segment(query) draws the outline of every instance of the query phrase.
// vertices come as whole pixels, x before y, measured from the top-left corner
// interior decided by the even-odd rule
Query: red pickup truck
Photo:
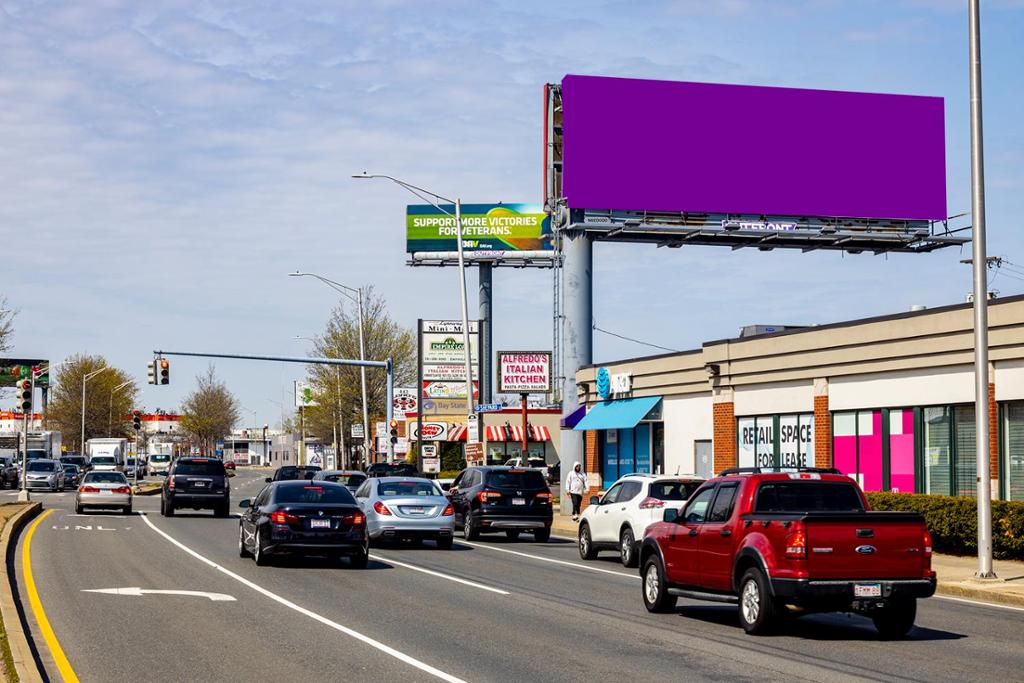
[[[883,638],[901,638],[912,629],[916,616],[916,599],[934,595],[936,578],[931,568],[931,539],[923,517],[917,513],[870,512],[862,491],[853,480],[833,469],[804,469],[788,472],[758,468],[738,468],[725,471],[693,493],[682,511],[666,510],[662,521],[648,527],[639,553],[643,600],[649,612],[672,611],[679,597],[738,604],[741,624],[748,634],[768,633],[779,616],[793,607],[799,612],[858,612],[871,618]]]

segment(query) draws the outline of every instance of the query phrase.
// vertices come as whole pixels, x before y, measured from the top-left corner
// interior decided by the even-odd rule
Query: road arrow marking
[[[116,595],[122,595],[138,597],[145,595],[178,595],[207,598],[212,601],[236,601],[235,597],[222,593],[180,590],[157,590],[143,589],[139,587],[125,587],[121,588],[84,589],[80,592],[87,592]]]

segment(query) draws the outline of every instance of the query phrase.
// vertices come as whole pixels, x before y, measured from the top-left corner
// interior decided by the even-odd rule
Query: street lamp
[[[463,227],[461,217],[461,199],[451,200],[428,190],[413,185],[389,175],[379,174],[369,174],[365,172],[351,176],[356,179],[385,179],[391,181],[430,204],[443,213],[455,219],[457,232],[457,248],[464,350],[465,356],[466,390],[467,415],[470,420],[474,414],[473,404],[472,367],[468,321],[468,310],[463,242]],[[454,214],[441,206],[438,202],[445,202],[454,205]]]
[[[350,300],[357,304],[359,321],[358,327],[360,360],[365,361],[363,292],[362,288],[352,288],[317,274],[297,271],[288,275],[292,277],[312,277],[331,287]],[[369,460],[371,452],[368,444],[369,426],[366,373],[366,367],[360,367],[362,406],[364,437],[363,441],[364,452]]]
[[[341,385],[340,366],[335,366],[335,392],[336,414],[337,421],[334,425],[334,445],[336,452],[337,464],[342,465],[342,454],[346,454],[345,463],[347,467],[347,453],[345,445],[344,425],[341,404],[341,394],[340,389]],[[305,340],[311,342],[314,346],[318,343],[316,339],[299,335],[295,335],[295,340]],[[325,348],[324,355],[330,357]]]
[[[85,424],[84,426],[85,417],[86,382],[93,377],[107,370],[114,369],[110,366],[105,366],[95,371],[83,375],[82,384],[81,410],[80,437],[80,447],[81,455],[85,456]]]
[[[112,435],[112,404],[114,396],[118,391],[134,383],[134,380],[129,380],[118,385],[113,388],[110,393],[110,398],[108,410],[108,435]]]

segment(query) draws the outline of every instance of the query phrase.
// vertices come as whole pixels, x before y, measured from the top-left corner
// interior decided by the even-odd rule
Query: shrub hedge
[[[868,492],[867,497],[872,510],[912,511],[921,513],[925,518],[932,537],[934,551],[958,555],[972,555],[977,553],[977,504],[975,498],[916,494]],[[999,559],[1024,560],[1024,502],[992,501],[993,555]]]

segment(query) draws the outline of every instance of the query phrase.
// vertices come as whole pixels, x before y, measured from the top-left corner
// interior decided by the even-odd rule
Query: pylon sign
[[[316,406],[320,404],[314,398],[313,388],[308,382],[302,381],[295,381],[294,386],[294,403],[295,407],[303,407]]]

